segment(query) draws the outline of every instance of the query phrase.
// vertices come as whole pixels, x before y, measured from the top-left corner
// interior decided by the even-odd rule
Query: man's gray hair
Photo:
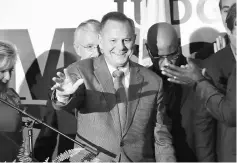
[[[74,37],[75,39],[75,35],[78,30],[82,29],[86,31],[90,31],[94,32],[99,33],[100,29],[100,22],[97,20],[93,19],[89,19],[89,20],[83,22],[79,24],[79,25],[76,29],[74,33]]]
[[[108,20],[112,20],[121,22],[125,22],[127,21],[131,27],[133,31],[134,35],[135,33],[135,25],[134,21],[130,18],[129,18],[124,14],[120,12],[110,12],[105,15],[103,17],[101,21],[100,30],[102,30],[103,29],[105,25]]]

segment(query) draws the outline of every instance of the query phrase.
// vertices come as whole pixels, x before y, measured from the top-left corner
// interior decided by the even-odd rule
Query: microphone
[[[50,126],[42,121],[31,115],[26,112],[26,108],[25,110],[22,110],[8,102],[0,98],[0,101],[8,106],[9,106],[14,109],[26,116],[30,118],[34,121],[42,125],[47,127],[48,128],[49,128],[54,131],[66,138],[72,141],[90,153],[91,153],[90,158],[91,159],[95,158],[99,153],[100,152],[96,149],[94,149],[89,146],[71,138],[54,128]]]

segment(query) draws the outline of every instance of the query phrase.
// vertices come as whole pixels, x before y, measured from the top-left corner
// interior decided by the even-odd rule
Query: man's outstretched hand
[[[68,73],[67,69],[64,69],[64,73],[58,72],[57,71],[57,76],[59,77],[53,77],[52,79],[55,83],[55,85],[50,89],[52,90],[56,90],[56,95],[59,96],[64,97],[68,97],[76,91],[81,84],[83,84],[83,79],[79,79],[74,83],[71,78],[69,74]]]
[[[196,83],[198,81],[204,78],[205,70],[200,68],[195,64],[191,58],[187,58],[187,65],[183,65],[179,67],[169,63],[164,67],[161,68],[162,74],[167,76],[168,77],[168,81],[179,84],[192,85]]]

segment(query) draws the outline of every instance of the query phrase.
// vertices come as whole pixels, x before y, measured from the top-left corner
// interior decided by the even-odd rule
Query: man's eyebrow
[[[85,45],[86,47],[91,46],[97,46],[97,44],[90,43]]]
[[[229,9],[231,7],[229,6],[223,6],[222,9]]]

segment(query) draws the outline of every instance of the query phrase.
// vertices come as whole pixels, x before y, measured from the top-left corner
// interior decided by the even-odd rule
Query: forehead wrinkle
[[[104,36],[105,34],[108,38],[108,36],[113,37],[121,36],[121,32],[125,34],[121,37],[126,37],[126,38],[130,37],[129,38],[133,36],[133,31],[131,26],[130,26],[128,21],[123,22],[121,21],[112,20],[108,20],[105,24],[101,31],[101,35]],[[111,36],[109,35],[114,34]],[[119,26],[120,28],[117,27]],[[115,34],[117,35],[114,35]]]
[[[224,6],[220,9],[229,9],[231,7],[229,6]]]
[[[98,34],[96,32],[85,30],[87,31],[79,31],[76,33],[75,42],[80,42],[78,43],[83,42],[87,42],[91,43],[99,41],[98,40]]]

